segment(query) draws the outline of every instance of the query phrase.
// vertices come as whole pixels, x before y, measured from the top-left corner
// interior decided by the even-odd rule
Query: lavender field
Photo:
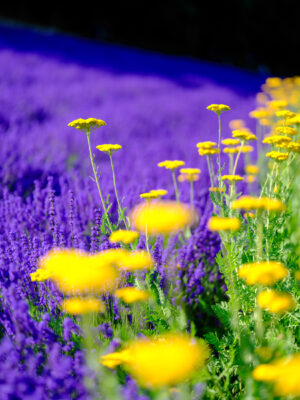
[[[110,235],[103,223],[103,210],[95,183],[91,178],[93,174],[85,134],[68,126],[69,121],[91,117],[104,120],[107,124],[91,134],[91,144],[100,173],[99,179],[104,197],[110,204],[110,220],[117,227],[118,211],[108,155],[95,150],[97,145],[117,142],[123,148],[113,155],[118,193],[126,215],[135,206],[144,201],[139,195],[155,188],[169,191],[163,200],[176,200],[170,172],[156,166],[163,160],[184,160],[187,167],[200,168],[202,173],[194,184],[193,206],[198,214],[198,222],[182,242],[180,234],[172,235],[167,243],[161,235],[151,239],[149,248],[153,261],[151,276],[170,303],[170,307],[175,306],[178,295],[187,319],[186,330],[200,338],[215,329],[223,335],[222,322],[207,305],[227,301],[227,287],[216,260],[221,244],[219,233],[208,229],[207,223],[213,211],[209,193],[209,174],[205,157],[199,157],[196,144],[205,141],[218,141],[218,127],[216,115],[205,108],[212,103],[228,104],[232,110],[222,114],[222,139],[231,136],[229,121],[242,118],[250,130],[256,130],[256,121],[248,116],[256,105],[256,96],[264,79],[245,72],[224,67],[88,42],[78,39],[1,26],[0,31],[0,310],[0,400],[81,399],[162,399],[239,398],[236,388],[226,397],[203,390],[215,384],[192,382],[189,396],[177,390],[158,393],[138,384],[131,374],[117,371],[118,389],[108,389],[111,370],[97,373],[88,366],[80,318],[62,310],[63,295],[53,281],[33,282],[30,275],[39,268],[39,260],[52,249],[74,248],[93,254],[120,247],[108,240]],[[92,329],[95,345],[109,353],[121,347],[127,336],[122,330],[125,315],[129,322],[136,316],[129,306],[112,294],[107,294],[112,311],[108,317],[95,319]],[[141,323],[134,328],[138,337],[172,330],[159,314],[158,304],[140,314]],[[178,182],[181,202],[190,203],[190,182]],[[140,235],[135,250],[147,250],[146,235]],[[236,173],[244,175],[243,163],[239,163]],[[228,154],[221,154],[221,164],[227,162]],[[249,155],[255,164],[256,148],[254,143],[255,151]],[[97,385],[104,388],[98,398]],[[238,188],[247,191],[245,181]],[[230,174],[227,165],[222,174]],[[166,263],[176,267],[167,270]],[[86,384],[88,378],[94,384]]]

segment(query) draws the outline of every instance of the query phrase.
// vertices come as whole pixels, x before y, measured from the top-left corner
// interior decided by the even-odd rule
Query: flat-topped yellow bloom
[[[31,273],[30,276],[32,282],[36,281],[39,282],[47,280],[51,277],[50,271],[47,270],[42,268],[38,268],[35,272]]]
[[[141,199],[142,198],[147,200],[152,199],[156,199],[160,197],[159,195],[155,193],[150,191],[151,192],[146,192],[139,195]]]
[[[267,105],[274,110],[281,110],[279,109],[283,108],[287,107],[288,103],[286,100],[273,100],[269,101]]]
[[[178,179],[178,181],[182,183],[183,182],[187,181],[192,182],[199,180],[199,174],[194,174],[190,175],[184,174],[180,174],[177,179]]]
[[[222,140],[222,144],[228,146],[235,146],[240,144],[240,140],[239,139],[231,138],[227,138]]]
[[[201,142],[197,143],[197,148],[206,149],[210,149],[217,146],[217,143],[216,142],[208,141],[203,141],[205,142]]]
[[[256,180],[256,176],[254,175],[248,175],[246,178],[246,182],[251,184],[255,182]]]
[[[239,268],[238,273],[240,277],[244,279],[248,285],[260,284],[265,285],[272,285],[279,281],[283,279],[288,275],[288,271],[286,267],[282,263],[275,261],[266,261],[262,262],[257,262],[244,264]]]
[[[209,356],[209,348],[205,343],[189,337],[185,335],[173,335],[169,334],[151,338],[145,338],[139,339],[132,343],[128,349],[130,357],[124,365],[128,371],[138,382],[142,386],[149,388],[158,388],[173,385],[182,382],[191,377],[196,370],[204,367],[205,363]]]
[[[130,304],[136,302],[145,301],[149,299],[149,292],[133,287],[123,287],[125,288],[118,289],[114,292],[115,296],[122,300],[126,303]]]
[[[278,110],[280,111],[276,111],[275,114],[278,118],[286,119],[290,119],[296,116],[296,113],[293,112],[289,110]]]
[[[239,152],[239,148],[235,147],[227,147],[223,148],[223,153],[228,154],[235,154]]]
[[[196,175],[201,173],[201,170],[197,168],[182,168],[181,170],[180,168],[180,173],[183,174],[192,175]]]
[[[208,224],[208,229],[212,231],[236,231],[240,229],[241,223],[240,219],[235,217],[230,218],[213,216],[209,219]]]
[[[279,200],[277,199],[273,199],[266,197],[257,197],[244,195],[244,196],[239,197],[238,199],[231,202],[231,207],[232,209],[255,210],[255,209],[260,210],[275,211],[280,212],[285,210],[286,208],[284,204]]]
[[[123,350],[123,351],[111,353],[101,356],[100,359],[101,364],[108,368],[113,369],[122,364],[129,361],[131,356],[128,350]]]
[[[219,149],[217,148],[213,148],[207,149],[203,148],[199,148],[198,152],[200,156],[205,156],[205,155],[209,156],[214,155],[219,153]]]
[[[241,146],[237,146],[237,150],[241,152],[242,153],[246,153],[253,152],[254,150],[253,146],[249,145],[245,145]]]
[[[220,192],[225,192],[225,188],[223,187],[224,188],[214,187],[210,187],[209,190],[211,192],[218,192],[222,193]]]
[[[143,250],[138,250],[134,251],[127,251],[120,259],[118,263],[121,270],[131,271],[151,269],[153,267],[154,263],[152,258],[148,252]]]
[[[264,139],[263,142],[265,144],[270,144],[274,145],[281,144],[285,145],[292,141],[292,139],[291,138],[287,136],[277,135],[272,135],[274,136],[269,136]]]
[[[249,115],[250,117],[261,120],[261,119],[265,119],[270,117],[273,113],[274,112],[266,108],[261,108],[263,107],[256,109],[250,112]]]
[[[159,197],[165,196],[168,192],[169,191],[162,189],[154,189],[149,192],[151,193],[156,196]]]
[[[245,127],[245,122],[241,119],[234,119],[229,122],[229,126],[231,130],[240,129],[246,128]]]
[[[232,136],[233,138],[237,138],[241,140],[246,141],[257,140],[257,137],[252,133],[247,130],[235,130],[233,131],[232,132]]]
[[[276,88],[282,85],[283,81],[281,78],[277,77],[270,77],[266,79],[265,85],[269,86],[271,88]]]
[[[232,109],[228,106],[223,104],[212,104],[207,107],[207,110],[210,110],[218,114],[219,115],[223,112],[231,110]]]
[[[114,152],[119,150],[122,149],[122,146],[118,144],[103,144],[101,145],[96,146],[96,147],[98,150],[107,154],[113,154]]]
[[[245,172],[248,174],[258,174],[259,170],[259,167],[256,165],[247,165],[245,168]]]
[[[296,142],[290,142],[286,147],[287,150],[290,151],[297,153],[299,153],[300,151],[300,143]]]
[[[266,382],[274,384],[274,391],[277,396],[300,396],[300,381],[299,377],[300,365],[300,353],[298,353],[273,361],[268,364],[262,364],[258,366],[254,369],[252,374],[254,379],[259,381]]]
[[[296,129],[289,126],[278,126],[275,128],[277,132],[286,135],[293,136],[298,134],[298,131]]]
[[[101,312],[101,313],[105,311],[105,306],[103,302],[96,298],[83,298],[75,297],[73,298],[65,299],[62,304],[62,307],[63,311],[67,313],[76,315],[89,313],[94,312]]]
[[[185,162],[180,160],[165,160],[165,161],[158,163],[158,167],[163,167],[167,169],[173,170],[185,165]]]
[[[195,211],[187,205],[171,201],[156,201],[158,202],[143,203],[138,205],[131,211],[130,218],[132,224],[138,231],[152,235],[169,235],[174,234],[194,223],[196,219]]]
[[[75,294],[91,292],[101,293],[114,289],[118,282],[118,272],[114,266],[108,263],[102,258],[97,255],[89,255],[85,253],[74,250],[62,250],[58,249],[49,252],[41,261],[41,267],[50,273],[51,278],[63,293],[71,294]]]
[[[297,113],[296,115],[291,118],[290,118],[285,122],[289,122],[291,124],[296,124],[294,125],[300,124],[300,113]]]
[[[86,133],[88,133],[98,128],[98,127],[106,125],[106,122],[102,120],[94,118],[83,119],[81,118],[79,119],[77,119],[69,123],[68,126],[73,127]]]
[[[289,157],[289,153],[282,153],[278,151],[273,151],[266,153],[266,157],[273,159],[277,161],[285,161]]]
[[[279,292],[274,290],[269,289],[261,292],[257,297],[257,301],[260,307],[267,310],[272,313],[283,313],[289,311],[295,307],[295,302],[292,296],[288,293]]]
[[[244,180],[244,178],[238,175],[225,175],[220,178],[224,181],[228,181],[230,183]]]
[[[109,241],[113,243],[120,242],[127,244],[129,244],[133,242],[139,237],[139,233],[135,231],[130,230],[117,230],[112,233],[109,238]]]

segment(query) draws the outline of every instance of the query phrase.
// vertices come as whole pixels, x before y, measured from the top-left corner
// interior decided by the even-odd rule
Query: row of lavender
[[[253,105],[253,97],[246,98],[203,78],[199,87],[183,87],[166,78],[125,74],[116,76],[106,71],[63,62],[36,54],[24,54],[7,50],[0,53],[0,133],[1,140],[0,165],[0,390],[2,399],[84,399],[89,397],[83,383],[83,378],[87,372],[80,346],[80,331],[75,321],[63,315],[59,307],[61,296],[51,283],[31,283],[29,274],[37,269],[37,260],[52,247],[75,247],[94,252],[110,247],[107,237],[101,233],[102,214],[94,184],[89,177],[91,173],[84,136],[66,127],[67,122],[77,117],[95,116],[107,120],[108,126],[92,137],[92,146],[103,143],[119,143],[124,147],[114,158],[118,187],[124,205],[129,209],[139,201],[139,192],[157,188],[166,188],[170,199],[174,197],[169,177],[156,167],[156,163],[166,158],[184,159],[188,165],[203,168],[202,178],[196,185],[195,205],[202,215],[201,221],[186,245],[181,248],[174,262],[179,263],[177,283],[183,285],[191,317],[200,327],[211,322],[212,316],[202,313],[201,302],[214,296],[223,296],[222,281],[214,260],[219,248],[219,239],[206,229],[206,222],[211,210],[206,205],[207,195],[205,166],[194,147],[197,141],[216,136],[215,119],[203,110],[217,98],[230,105],[240,117],[245,117]],[[152,249],[162,287],[168,283],[164,262],[175,251],[177,238],[173,238],[167,249],[162,250],[162,241],[158,239]],[[101,170],[101,182],[105,196],[114,196],[109,161],[99,154],[96,158]],[[123,389],[124,398],[139,398],[134,381],[128,380]],[[111,326],[99,325],[98,332],[115,346],[118,338],[113,338]],[[180,188],[182,199],[187,201],[189,194],[188,185],[184,182]],[[119,304],[114,303],[114,323],[118,323]],[[144,238],[140,237],[138,248],[145,248]],[[116,203],[110,211],[116,215]],[[227,121],[237,116],[233,112]]]

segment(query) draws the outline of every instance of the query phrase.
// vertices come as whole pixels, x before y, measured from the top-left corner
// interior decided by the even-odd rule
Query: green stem
[[[176,196],[176,201],[178,202],[180,201],[179,197],[179,193],[178,186],[176,180],[175,172],[176,171],[172,170],[172,175],[174,187]]]
[[[219,185],[220,189],[222,187],[221,174],[221,162],[220,158],[221,148],[221,121],[220,114],[218,114],[218,124],[219,128],[218,137],[219,137],[218,144],[218,173]]]
[[[97,175],[96,168],[94,162],[93,156],[91,148],[90,137],[90,132],[86,133],[87,137],[88,145],[89,149],[89,153],[93,171],[95,179],[101,201],[104,211],[105,216],[111,232],[112,232],[112,227],[110,222],[105,204],[100,187],[99,182]]]
[[[210,166],[209,156],[206,156],[208,169],[209,173],[210,180],[211,184],[211,187],[214,187],[214,183],[212,173]]]
[[[125,225],[126,229],[128,229],[127,222],[126,224],[126,219],[123,215],[122,217],[122,208],[119,199],[117,191],[115,175],[114,167],[111,153],[109,153],[110,160],[112,172],[113,178],[113,182],[116,198],[118,205],[119,214],[119,218],[121,217]]]
[[[232,175],[235,175],[236,170],[238,161],[243,147],[245,142],[243,140],[242,143],[239,149],[239,151],[237,155],[233,169]]]

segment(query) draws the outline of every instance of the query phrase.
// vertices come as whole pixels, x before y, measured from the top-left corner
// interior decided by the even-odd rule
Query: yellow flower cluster
[[[281,145],[287,145],[292,140],[291,138],[287,136],[277,135],[272,135],[274,136],[269,136],[264,139],[263,142],[264,144]]]
[[[238,139],[231,138],[227,138],[222,140],[222,144],[226,146],[235,146],[240,144],[240,140]]]
[[[257,301],[260,307],[267,310],[272,313],[283,313],[292,309],[295,307],[295,302],[292,296],[288,293],[279,292],[274,290],[263,290],[257,297]]]
[[[239,129],[243,129],[245,126],[245,124],[243,120],[241,119],[234,119],[229,122],[229,126],[231,130]]]
[[[81,118],[79,119],[77,119],[69,123],[68,126],[73,127],[86,133],[92,132],[90,131],[93,130],[94,130],[101,126],[107,125],[105,121],[94,118],[83,119]]]
[[[242,145],[244,146],[239,146],[235,149],[237,149],[237,151],[241,151],[241,153],[246,153],[253,152],[254,149],[253,146],[249,145]]]
[[[248,196],[244,195],[246,196],[242,196],[236,200],[231,203],[231,208],[233,209],[237,209],[252,210],[256,209],[259,210],[276,211],[280,212],[285,210],[286,208],[284,204],[279,200],[277,199],[273,199],[266,197],[260,197]]]
[[[230,107],[226,105],[222,104],[212,104],[208,106],[207,109],[212,111],[218,114],[219,115],[223,112],[231,110],[230,109]]]
[[[257,140],[257,138],[254,134],[250,132],[246,129],[242,129],[244,130],[235,130],[232,132],[232,136],[233,138],[237,138],[241,140],[246,141]]]
[[[286,123],[289,122],[290,124],[294,124],[296,125],[300,124],[300,113],[297,114],[291,118],[286,121]]]
[[[214,187],[210,187],[209,190],[211,192],[225,192],[225,188]]]
[[[67,313],[76,315],[89,313],[94,312],[101,312],[101,313],[105,311],[105,306],[103,302],[96,298],[86,298],[72,297],[74,298],[65,299],[62,304],[62,307],[63,311]]]
[[[238,175],[224,175],[223,177],[222,175],[222,180],[225,181],[231,182],[230,183],[244,180],[244,178]]]
[[[225,147],[224,149],[223,147],[223,152],[226,154],[235,154],[239,152],[239,149],[236,147]]]
[[[272,285],[286,277],[288,273],[288,271],[284,265],[279,262],[275,261],[266,261],[264,262],[258,262],[245,264],[240,267],[238,271],[239,276],[244,279],[248,285],[260,284],[265,285]]]
[[[214,155],[219,153],[219,149],[217,148],[213,148],[207,149],[199,148],[198,152],[200,156],[205,156],[205,155],[209,156]]]
[[[208,224],[208,229],[212,231],[236,231],[240,229],[241,223],[240,219],[235,217],[231,218],[221,217],[214,216],[209,219]]]
[[[292,142],[288,144],[286,148],[289,151],[296,152],[294,153],[299,153],[300,151],[300,143],[296,142]]]
[[[118,289],[114,292],[115,296],[122,300],[126,303],[132,303],[142,301],[146,301],[149,297],[149,293],[146,291],[133,287],[123,287],[125,288]]]
[[[268,101],[267,105],[272,109],[276,110],[280,110],[279,109],[287,107],[288,103],[286,100],[270,100],[272,101]]]
[[[170,201],[157,201],[159,202],[144,203],[140,204],[133,209],[130,215],[130,219],[133,225],[138,231],[152,235],[169,235],[174,234],[183,229],[184,229],[194,223],[196,219],[196,214],[189,206]]]
[[[289,119],[290,119],[296,116],[296,113],[293,112],[289,110],[278,110],[280,111],[276,111],[275,114],[278,118]]]
[[[158,163],[158,167],[163,167],[167,169],[173,170],[185,165],[185,163],[184,161],[176,160],[165,160],[165,161]]]
[[[260,381],[274,384],[274,390],[277,396],[300,396],[300,381],[299,377],[300,365],[300,353],[276,360],[268,364],[262,364],[254,369],[253,374],[254,379]]]
[[[286,161],[289,156],[289,154],[287,153],[283,153],[276,151],[272,151],[267,153],[266,152],[266,157],[273,159],[277,161]]]
[[[183,182],[187,181],[192,182],[199,180],[199,174],[190,175],[184,174],[180,174],[177,179],[178,179],[178,181],[182,183]]]
[[[100,361],[111,369],[118,365],[123,364],[125,368],[138,382],[142,386],[149,388],[159,388],[177,384],[191,377],[194,372],[204,366],[205,362],[209,356],[209,350],[207,345],[203,342],[192,339],[184,335],[167,334],[154,338],[146,338],[139,339],[130,344],[128,348],[118,353],[112,353],[102,357]]]
[[[201,170],[197,168],[184,168],[180,169],[180,171],[181,174],[192,175],[196,175],[201,173]]]
[[[122,149],[122,146],[118,144],[101,144],[103,145],[99,145],[95,147],[100,151],[110,155],[114,153],[114,152],[119,150]]]
[[[278,133],[291,136],[294,136],[298,134],[298,131],[294,128],[287,126],[279,126],[275,128]]]
[[[259,170],[259,167],[256,165],[247,165],[245,168],[245,172],[248,174],[258,174]]]
[[[118,265],[121,270],[131,271],[140,270],[151,269],[153,266],[153,261],[150,255],[147,251],[141,250],[139,250],[134,251],[130,251],[124,252],[118,261]]]
[[[42,268],[39,268],[34,272],[30,274],[31,280],[32,282],[37,281],[37,282],[44,281],[50,278],[51,277],[50,273],[51,272],[47,270]]]
[[[204,141],[206,142],[201,142],[197,143],[197,148],[202,149],[210,149],[217,146],[217,143],[216,142],[208,141]]]
[[[124,230],[117,230],[112,233],[109,238],[109,241],[113,243],[120,242],[127,244],[129,244],[133,242],[139,237],[139,233],[134,231]]]

